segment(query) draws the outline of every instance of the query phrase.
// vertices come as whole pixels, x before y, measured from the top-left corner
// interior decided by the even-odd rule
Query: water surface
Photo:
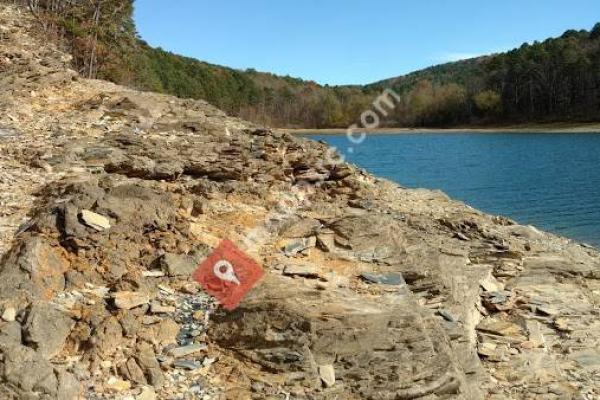
[[[309,135],[311,139],[323,140],[334,146],[352,162],[379,176],[391,179],[406,187],[419,187],[442,190],[451,196],[488,213],[507,216],[523,224],[531,224],[546,230],[600,247],[600,134],[576,133],[438,133],[412,134],[370,134],[362,144],[357,145],[350,143],[344,135]]]

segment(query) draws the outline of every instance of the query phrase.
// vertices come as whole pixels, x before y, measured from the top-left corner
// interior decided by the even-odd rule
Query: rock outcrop
[[[0,4],[0,217],[0,397],[8,399],[194,399],[594,399],[600,397],[600,254],[594,249],[497,217],[486,215],[434,191],[406,189],[345,164],[331,162],[327,146],[232,119],[206,103],[135,91],[100,81],[85,80],[67,67],[70,58],[36,34],[33,18],[10,5]],[[222,311],[191,277],[190,272],[223,238],[236,242],[264,266],[267,275],[234,312]]]

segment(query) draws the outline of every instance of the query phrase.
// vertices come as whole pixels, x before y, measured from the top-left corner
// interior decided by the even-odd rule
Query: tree
[[[594,27],[592,29],[590,33],[590,39],[594,40],[600,37],[600,22],[598,23],[596,23]]]
[[[474,101],[477,108],[479,110],[486,116],[495,116],[500,114],[502,110],[502,100],[501,95],[496,92],[492,90],[484,90],[474,96]]]
[[[0,0],[13,3],[20,3],[29,9],[50,39],[58,39],[73,54],[73,67],[86,77],[99,78],[145,90],[158,91],[186,98],[204,99],[227,112],[259,123],[284,127],[344,127],[357,122],[362,112],[371,109],[373,100],[389,87],[401,95],[402,100],[389,115],[381,119],[382,126],[412,126],[465,124],[478,117],[501,122],[519,122],[565,120],[600,120],[600,22],[591,31],[569,30],[560,37],[524,45],[510,52],[435,66],[391,80],[364,86],[325,86],[291,77],[282,77],[249,69],[244,71],[213,65],[151,47],[137,36],[133,19],[133,0]]]
[[[434,91],[432,83],[428,80],[420,80],[411,92],[409,98],[409,110],[408,112],[410,120],[412,120],[415,125],[425,125],[429,114],[431,111],[434,100]]]

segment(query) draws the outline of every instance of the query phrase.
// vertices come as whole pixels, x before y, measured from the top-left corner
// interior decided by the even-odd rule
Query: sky
[[[240,69],[248,68],[315,81],[322,84],[364,84],[401,75],[432,65],[511,49],[524,43],[560,35],[567,29],[591,29],[596,22],[600,22],[600,2],[596,0],[290,0],[137,0],[135,15],[138,32],[150,45],[212,63]]]

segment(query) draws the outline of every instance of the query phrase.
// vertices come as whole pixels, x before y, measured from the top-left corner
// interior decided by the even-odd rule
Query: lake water
[[[546,230],[600,247],[600,134],[572,133],[565,134],[525,133],[487,133],[483,134],[463,133],[416,133],[412,134],[384,135],[370,134],[363,143],[357,145],[350,143],[344,135],[309,135],[312,139],[323,140],[336,147],[348,160],[376,175],[390,179],[406,187],[419,187],[442,190],[452,197],[488,213],[507,216],[523,224],[531,224]]]

